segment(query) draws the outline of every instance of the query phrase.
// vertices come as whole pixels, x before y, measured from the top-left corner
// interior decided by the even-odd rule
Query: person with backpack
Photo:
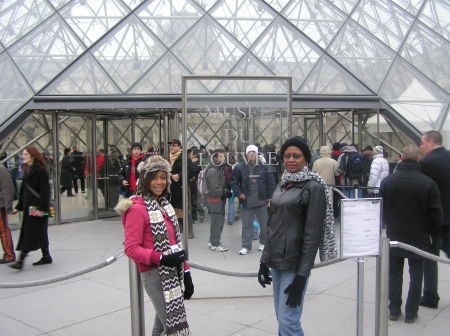
[[[350,188],[343,188],[343,193],[349,198],[354,198],[355,196],[353,187],[356,185],[362,185],[363,181],[364,173],[366,169],[364,160],[361,154],[359,153],[354,145],[344,145],[341,149],[342,153],[339,157],[337,162],[338,166],[338,172],[342,177],[342,181],[341,185],[343,186],[352,187]]]
[[[376,189],[368,189],[369,193],[377,198],[379,192],[379,188],[381,184],[381,182],[385,177],[389,175],[389,164],[387,160],[383,156],[383,146],[375,146],[373,150],[374,152],[373,160],[370,166],[370,173],[368,182],[367,187],[376,187]]]

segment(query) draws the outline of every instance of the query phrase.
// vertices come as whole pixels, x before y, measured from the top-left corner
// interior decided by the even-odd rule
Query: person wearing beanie
[[[127,198],[136,193],[137,181],[139,177],[139,173],[136,168],[144,159],[142,152],[142,145],[139,143],[133,143],[131,147],[131,154],[125,163],[124,163],[119,172],[119,179],[121,186],[120,192],[123,196]]]
[[[375,146],[373,150],[374,154],[372,164],[371,162],[369,178],[367,186],[370,187],[376,187],[376,189],[368,189],[368,192],[376,196],[378,195],[378,189],[381,185],[381,181],[387,176],[389,175],[389,166],[388,161],[384,158],[383,153],[383,146]]]
[[[318,250],[322,261],[334,259],[337,255],[332,206],[328,187],[319,175],[311,172],[308,167],[311,157],[311,152],[305,143],[294,138],[285,141],[281,148],[281,153],[285,169],[280,181],[273,194],[270,209],[270,220],[267,239],[268,243],[261,256],[258,277],[258,281],[262,287],[270,285],[273,279],[273,288],[275,311],[278,323],[278,335],[304,335],[300,321],[303,308],[303,300],[311,270]]]
[[[331,158],[331,150],[329,146],[322,146],[320,149],[320,159],[316,160],[313,165],[312,171],[320,175],[326,184],[331,186],[335,185],[335,176],[339,175],[337,171],[337,162]]]
[[[259,249],[261,252],[266,244],[266,234],[268,218],[268,211],[267,207],[270,202],[275,185],[274,176],[269,170],[267,165],[262,163],[259,159],[258,152],[258,147],[254,145],[249,145],[246,149],[246,160],[238,164],[233,171],[231,181],[231,188],[238,199],[242,210],[242,245],[239,254],[244,256],[252,249],[253,231],[253,223],[255,215],[260,225],[259,241],[260,243]]]
[[[128,199],[124,199],[114,208],[122,217],[125,239],[125,254],[135,262],[140,273],[143,285],[153,304],[156,314],[153,327],[152,335],[190,335],[190,332],[183,300],[189,300],[195,291],[187,260],[186,253],[182,246],[179,224],[173,207],[167,198],[170,193],[170,177],[171,167],[170,163],[159,155],[153,155],[138,165],[137,170],[140,176],[137,186],[136,193]]]

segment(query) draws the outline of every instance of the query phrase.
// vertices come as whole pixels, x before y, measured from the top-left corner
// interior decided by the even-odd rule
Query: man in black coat
[[[442,210],[440,202],[438,187],[434,181],[420,172],[419,162],[421,155],[420,149],[414,145],[408,145],[403,150],[401,163],[398,168],[396,173],[388,176],[382,180],[380,188],[380,195],[383,199],[383,218],[387,231],[387,237],[391,240],[405,243],[426,251],[430,251],[430,246],[435,240],[442,218]],[[389,319],[396,320],[401,316],[402,294],[402,286],[404,259],[408,259],[410,278],[409,292],[405,308],[405,322],[412,323],[417,319],[421,292],[423,273],[423,259],[413,253],[393,247],[390,251],[389,270]]]
[[[61,161],[61,170],[60,183],[61,187],[60,190],[61,194],[65,191],[67,190],[67,196],[70,197],[76,196],[72,193],[72,182],[74,174],[73,160],[72,159],[71,155],[71,151],[69,148],[65,148],[64,151],[64,156],[62,160]]]
[[[84,157],[82,152],[78,150],[77,146],[75,144],[72,148],[72,162],[74,170],[73,181],[73,186],[76,194],[77,192],[78,194],[78,184],[77,180],[79,179],[81,183],[81,192],[85,194],[85,183],[84,168]]]
[[[440,133],[436,131],[429,131],[424,134],[421,139],[421,147],[424,157],[420,163],[422,168],[422,172],[435,181],[439,189],[443,212],[443,220],[440,232],[440,244],[436,244],[435,249],[431,252],[438,256],[441,248],[446,254],[450,258],[450,151],[445,149],[442,145],[442,137]],[[438,303],[440,298],[438,294],[438,271],[437,262],[426,259],[424,263],[424,283],[423,296],[420,305],[432,308],[438,308]]]

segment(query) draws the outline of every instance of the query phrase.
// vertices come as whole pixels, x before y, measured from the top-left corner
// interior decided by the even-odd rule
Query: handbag
[[[49,203],[49,212],[45,214],[49,217],[54,217],[55,213],[55,204],[53,200],[50,200]],[[27,183],[25,184],[28,189],[33,195],[39,199],[41,199],[40,195],[28,184]]]

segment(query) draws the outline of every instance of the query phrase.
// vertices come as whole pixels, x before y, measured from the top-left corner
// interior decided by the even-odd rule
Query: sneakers
[[[259,251],[263,251],[265,247],[263,244],[260,244],[259,248],[258,249]]]
[[[401,314],[395,314],[389,313],[389,320],[392,321],[396,321],[400,318]]]
[[[224,252],[228,251],[228,248],[225,247],[221,245],[217,246],[211,246],[211,250],[218,252]]]
[[[210,243],[208,243],[208,248],[211,249],[212,249],[212,244]]]
[[[248,252],[249,251],[245,248],[243,248],[239,251],[239,255],[246,255]]]

